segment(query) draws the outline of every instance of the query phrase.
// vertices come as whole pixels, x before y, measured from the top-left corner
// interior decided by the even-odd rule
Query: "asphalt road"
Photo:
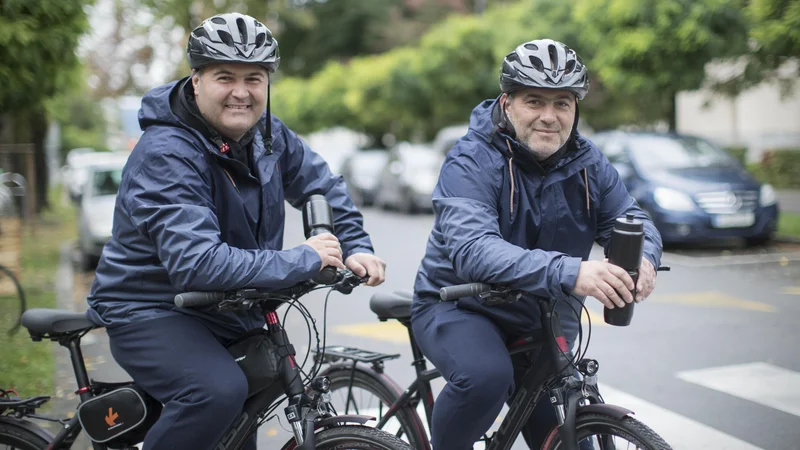
[[[800,256],[797,245],[781,245],[756,251],[715,247],[699,249],[676,249],[666,254],[663,263],[671,266],[673,271],[660,274],[656,291],[650,299],[637,306],[631,327],[617,328],[602,324],[602,306],[594,299],[587,300],[594,326],[588,356],[599,360],[601,391],[609,402],[633,409],[637,417],[662,435],[677,450],[749,450],[800,449],[800,350],[795,349],[798,338],[797,323],[800,310]],[[366,209],[365,225],[372,237],[377,253],[388,262],[386,283],[378,288],[358,288],[349,296],[333,293],[329,299],[325,324],[328,344],[353,346],[389,353],[400,353],[402,358],[386,363],[387,373],[402,385],[410,384],[413,376],[405,331],[395,324],[378,322],[368,307],[369,296],[378,291],[410,290],[432,223],[432,215],[407,216]],[[126,377],[109,356],[103,331],[95,331],[84,349],[94,378],[117,381]],[[278,449],[288,438],[286,420],[272,420],[259,429],[259,449]],[[67,281],[62,282],[61,306],[82,309],[90,275],[79,275],[71,293]],[[292,311],[284,323],[301,357],[308,349],[307,327],[298,313]],[[290,209],[286,227],[286,248],[303,242],[300,214]],[[75,389],[68,366],[59,366],[61,405],[75,406],[67,393]],[[304,300],[322,329],[324,294],[315,292]],[[525,445],[519,441],[513,449],[525,449]]]

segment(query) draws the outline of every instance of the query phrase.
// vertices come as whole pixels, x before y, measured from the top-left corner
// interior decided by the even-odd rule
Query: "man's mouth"
[[[226,108],[230,109],[239,110],[245,110],[250,108],[252,106],[248,105],[226,105]]]

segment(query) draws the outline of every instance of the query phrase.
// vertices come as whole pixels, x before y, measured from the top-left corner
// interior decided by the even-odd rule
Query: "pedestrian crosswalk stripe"
[[[760,448],[701,423],[604,384],[600,384],[600,391],[606,403],[620,406],[632,410],[635,418],[650,427],[658,434],[675,450],[761,450]]]
[[[392,320],[383,323],[378,321],[365,323],[359,323],[337,326],[332,329],[335,333],[372,339],[388,341],[400,344],[409,344],[408,329],[397,321]]]
[[[800,417],[800,373],[762,362],[743,364],[681,372],[676,375],[683,380],[789,413]]]
[[[800,295],[800,286],[788,286],[783,288],[782,292],[783,294],[792,295]]]

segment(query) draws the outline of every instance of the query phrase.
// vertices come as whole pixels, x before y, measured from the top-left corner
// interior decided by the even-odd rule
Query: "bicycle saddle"
[[[370,309],[377,315],[380,320],[395,319],[410,319],[411,313],[411,305],[413,296],[412,292],[406,291],[397,291],[390,293],[386,292],[373,294],[370,300]]]
[[[87,319],[84,313],[78,313],[66,310],[37,308],[25,310],[21,318],[21,324],[26,328],[31,331],[42,334],[63,334],[97,327]]]

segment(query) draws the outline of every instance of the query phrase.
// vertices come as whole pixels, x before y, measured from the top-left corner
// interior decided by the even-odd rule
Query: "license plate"
[[[755,214],[751,211],[746,213],[723,214],[714,216],[712,220],[714,228],[746,228],[752,226],[755,222]]]

